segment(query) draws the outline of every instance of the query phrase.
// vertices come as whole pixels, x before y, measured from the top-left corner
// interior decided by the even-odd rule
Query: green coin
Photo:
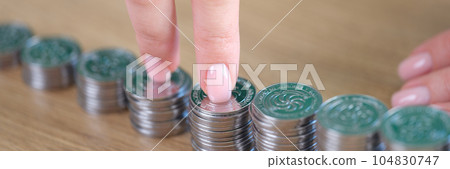
[[[123,80],[125,76],[126,66],[136,60],[135,55],[131,52],[127,50],[118,48],[109,48],[105,49],[101,49],[88,53],[84,54],[80,59],[77,65],[77,70],[78,74],[79,74],[92,79],[105,82],[112,81]]]
[[[294,120],[308,117],[315,114],[322,102],[322,96],[318,91],[311,87],[306,85],[295,83],[281,83],[272,85],[262,90],[255,96],[254,105],[257,110],[266,115],[277,119],[288,120]]]
[[[74,63],[81,54],[81,50],[77,42],[67,37],[49,37],[41,38],[33,37],[28,40],[24,48],[21,53],[21,58],[23,62],[30,64],[36,64],[45,67],[55,67],[60,66],[64,64],[70,63]]]
[[[191,102],[206,111],[213,111],[217,112],[223,110],[232,111],[236,111],[247,107],[252,101],[254,97],[256,92],[255,88],[250,81],[249,81],[240,77],[237,80],[235,87],[232,91],[232,103],[231,107],[225,107],[231,105],[214,104],[208,101],[209,100],[203,90],[201,89],[199,83],[194,87],[191,93]]]
[[[342,134],[352,135],[361,134],[369,134],[374,132],[378,130],[381,124],[385,114],[388,109],[383,103],[375,98],[369,96],[363,95],[340,95],[332,98],[325,102],[320,108],[317,114],[317,119],[320,124],[322,128],[330,129],[338,132]]]
[[[442,146],[447,143],[450,132],[450,117],[444,112],[434,108],[423,106],[410,106],[408,107],[395,108],[387,112],[389,115],[384,121],[381,128],[384,137],[389,141],[399,143],[403,145],[415,147],[427,147]]]
[[[0,27],[0,54],[3,53],[8,53],[17,51],[21,49],[25,44],[26,40],[32,36],[32,33],[29,28],[22,24],[16,23],[10,23],[8,24],[1,24]]]
[[[145,92],[148,85],[151,81],[148,77],[147,73],[145,71],[141,74],[139,76],[136,72],[136,69],[132,69],[130,70],[126,70],[128,71],[127,76],[132,76],[131,81],[131,83],[127,83],[125,79],[126,88],[127,91],[134,94],[142,97],[146,94]],[[171,89],[178,90],[175,92],[183,93],[183,91],[190,90],[192,84],[192,80],[189,75],[183,69],[179,68],[178,67],[171,75],[171,86],[167,89],[169,90],[173,90]],[[142,91],[139,95],[137,91]],[[141,78],[141,80],[140,81],[137,79]],[[184,90],[182,91],[179,90]]]

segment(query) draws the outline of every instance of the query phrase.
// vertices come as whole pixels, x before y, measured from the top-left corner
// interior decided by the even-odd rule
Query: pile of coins
[[[362,151],[366,150],[373,151],[379,151],[384,150],[384,145],[381,140],[379,134],[379,129],[385,114],[388,109],[382,102],[372,97],[364,95],[342,95],[331,98],[322,105],[317,114],[318,126],[319,149],[326,151]]]
[[[194,87],[191,93],[190,102],[190,108],[192,111],[189,115],[189,121],[192,137],[191,142],[194,149],[198,151],[249,151],[254,149],[254,141],[251,129],[252,125],[251,119],[249,115],[248,108],[255,95],[255,88],[250,82],[242,78],[238,78],[236,85],[232,92],[232,96],[229,101],[222,103],[215,103],[211,102],[205,93],[201,89],[199,83]]]
[[[87,112],[91,114],[95,114],[115,112],[119,112],[126,108],[126,99],[125,92],[123,88],[123,84],[127,65],[131,63],[135,60],[135,56],[127,50],[115,48],[109,48],[105,49],[100,49],[83,55],[80,59],[77,65],[77,76],[76,80],[78,92],[78,101],[81,107]]]
[[[187,129],[186,117],[188,113],[187,107],[189,102],[188,98],[192,87],[192,80],[186,72],[179,68],[171,74],[170,86],[164,89],[165,83],[155,82],[148,78],[146,71],[145,71],[138,75],[133,69],[127,70],[127,77],[134,77],[126,80],[125,88],[128,101],[128,108],[130,111],[130,120],[133,127],[141,134],[152,137],[162,137],[175,135],[181,133]]]
[[[10,23],[6,24],[1,24],[0,27],[0,69],[10,67],[19,64],[19,57],[21,49],[24,47],[26,40],[32,36],[32,33],[29,28],[22,24],[18,23]]]
[[[77,60],[80,56],[81,50],[78,44],[72,39],[65,37],[50,37],[42,38],[34,37],[29,39],[21,53],[22,71],[22,77],[25,83],[34,88],[39,89],[55,89],[67,87],[74,83],[74,68]]]
[[[261,151],[317,151],[316,126],[315,114],[322,102],[322,97],[318,91],[311,87],[306,85],[294,83],[280,83],[268,87],[260,91],[256,96],[250,108],[250,113],[254,124],[253,128],[256,145],[256,150]]]
[[[389,115],[384,121],[381,128],[382,137],[388,150],[397,151],[429,151],[442,150],[449,151],[450,121],[450,117],[443,111],[431,107],[419,106],[410,106],[408,107],[402,107],[389,110],[387,114]]]

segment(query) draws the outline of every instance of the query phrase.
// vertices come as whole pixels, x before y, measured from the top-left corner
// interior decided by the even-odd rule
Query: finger
[[[160,58],[161,60],[153,65],[147,67],[147,71],[149,72],[160,65],[167,61],[171,62],[167,69],[164,69],[153,77],[155,81],[164,81],[165,73],[169,71],[173,71],[179,66],[179,44],[178,33],[175,26],[172,24],[176,24],[175,4],[173,0],[126,0],[126,3],[130,19],[136,34],[137,41],[141,55],[148,54],[152,57]]]
[[[237,79],[239,58],[240,47],[239,36],[239,0],[192,0],[194,27],[194,36],[196,48],[196,56],[198,64],[212,64],[207,72],[200,69],[196,72],[200,75],[200,83],[203,90],[208,93],[209,98],[214,102],[222,102],[228,100],[231,95],[231,89],[233,89]],[[207,84],[207,79],[212,77],[216,79],[221,79],[222,83],[218,85],[216,84]],[[215,70],[224,70],[222,71],[213,71]],[[219,74],[218,72],[223,72],[223,74]]]
[[[450,31],[448,31],[438,35],[422,44],[412,52],[411,56],[402,62],[399,67],[399,74],[402,79],[406,80],[411,79],[418,76],[426,74],[432,71],[437,70],[450,65]]]
[[[445,67],[450,66],[450,30],[436,36],[422,44],[412,52],[411,56],[406,59],[400,64],[398,69],[398,73],[403,80],[408,80],[431,72]]]
[[[426,105],[430,104],[446,102],[450,102],[450,67],[445,68],[423,76],[409,81],[403,86],[401,90],[393,95],[392,100],[392,106],[419,105]]]
[[[432,107],[448,112],[446,113],[450,115],[450,102],[445,102],[447,103],[437,103],[430,106]]]

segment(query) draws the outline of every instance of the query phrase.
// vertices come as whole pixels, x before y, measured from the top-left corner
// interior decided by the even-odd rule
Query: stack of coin
[[[387,114],[389,115],[384,121],[381,128],[382,137],[388,150],[395,151],[427,151],[444,150],[448,151],[448,145],[450,133],[450,118],[446,112],[431,107],[419,106],[409,106],[407,107],[402,107],[389,110]]]
[[[256,149],[260,151],[315,151],[317,147],[315,120],[315,114],[322,102],[322,97],[318,91],[311,87],[306,85],[294,83],[282,83],[272,85],[260,91],[256,96],[250,108],[250,113],[254,124],[253,128],[256,145]]]
[[[20,51],[25,44],[26,40],[32,36],[32,33],[29,28],[22,24],[18,23],[8,23],[6,24],[1,24],[0,27],[0,69],[9,67],[19,64],[19,59]]]
[[[126,98],[123,85],[127,65],[131,63],[135,60],[135,55],[127,50],[115,48],[109,48],[105,49],[101,49],[84,54],[77,63],[77,77],[78,101],[81,107],[85,109],[85,111],[91,114],[96,114],[114,112],[119,112],[126,108]]]
[[[74,83],[74,67],[79,56],[80,58],[81,50],[78,44],[72,39],[65,37],[48,37],[42,38],[34,37],[29,39],[21,53],[22,71],[22,77],[25,83],[34,88],[39,89],[54,89],[66,87]]]
[[[201,151],[249,151],[254,149],[254,141],[251,129],[252,123],[248,112],[248,108],[255,95],[255,88],[250,82],[242,78],[238,78],[235,89],[232,92],[232,96],[229,101],[221,103],[212,103],[204,92],[203,92],[198,84],[192,89],[190,100],[190,108],[192,111],[189,115],[189,120],[192,138],[191,142],[194,150]]]
[[[364,95],[342,95],[331,98],[322,105],[317,114],[318,126],[319,149],[326,151],[360,151],[369,150],[373,151],[378,150],[384,150],[384,145],[381,141],[378,132],[384,116],[388,109],[384,104],[375,98]]]
[[[130,120],[134,128],[141,134],[152,137],[160,137],[176,135],[181,133],[187,129],[187,124],[185,120],[188,113],[188,99],[192,86],[192,80],[186,72],[179,68],[172,73],[170,84],[167,88],[164,87],[166,83],[160,83],[150,80],[145,71],[140,75],[136,74],[134,70],[127,70],[127,77],[130,77],[131,83],[126,83],[125,88],[128,101],[128,108],[130,111]]]

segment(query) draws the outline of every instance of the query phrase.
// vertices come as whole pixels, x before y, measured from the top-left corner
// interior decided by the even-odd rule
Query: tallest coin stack
[[[232,92],[232,97],[228,102],[220,103],[212,103],[204,92],[200,89],[200,85],[196,85],[191,93],[190,102],[190,108],[192,111],[189,115],[189,119],[192,137],[192,145],[195,150],[202,151],[244,151],[253,150],[254,146],[254,142],[251,130],[252,123],[248,111],[248,107],[253,99],[255,94],[255,89],[250,82],[242,78],[238,78],[235,89]]]

